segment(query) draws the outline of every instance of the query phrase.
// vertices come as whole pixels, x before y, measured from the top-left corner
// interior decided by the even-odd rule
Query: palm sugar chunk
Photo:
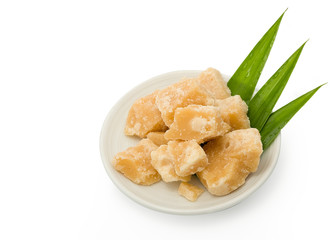
[[[161,176],[163,181],[165,182],[184,181],[189,181],[191,177],[190,175],[182,177],[177,175],[175,171],[173,163],[174,157],[169,153],[167,145],[162,145],[157,149],[151,152],[151,163],[154,168],[158,171]]]
[[[224,99],[231,96],[231,92],[219,71],[213,68],[208,68],[208,69],[202,72],[201,73],[198,78],[199,83],[211,93],[217,99]]]
[[[229,157],[238,159],[249,172],[255,172],[257,169],[259,164],[260,156],[263,152],[261,138],[260,134],[258,130],[254,128],[245,129],[237,130],[231,132],[225,135],[223,139],[223,143],[225,148],[225,155]]]
[[[207,166],[208,162],[207,156],[201,146],[194,140],[188,141],[172,141],[168,142],[168,149],[169,153],[173,156],[173,163],[175,170],[176,174],[180,176],[188,176],[193,174],[202,170]]]
[[[155,144],[159,146],[163,145],[168,143],[168,139],[167,141],[164,137],[165,132],[151,132],[147,134],[147,138],[149,139]]]
[[[221,136],[228,132],[231,128],[228,124],[223,121],[220,115],[219,108],[212,106],[190,105],[184,108],[180,108],[176,109],[173,123],[170,128],[165,134],[165,138],[169,140],[191,140],[193,139],[200,143],[207,141],[216,137]]]
[[[136,100],[130,109],[127,117],[126,124],[124,131],[126,135],[134,135],[143,138],[150,132],[157,131],[165,131],[167,128],[165,124],[162,119],[161,114],[159,110],[155,104],[155,101],[158,91],[151,94]]]
[[[215,101],[214,97],[203,87],[199,83],[193,79],[184,79],[158,92],[156,99],[156,104],[161,113],[162,118],[166,125],[170,127],[174,120],[174,114],[176,109],[180,107],[185,107],[192,104],[203,105],[214,105]]]
[[[236,96],[229,97],[225,99],[216,101],[216,105],[219,107],[221,116],[223,120],[231,126],[234,130],[250,128],[250,123],[249,119],[247,115],[248,108],[247,104],[243,101],[239,95],[234,95]]]
[[[219,196],[227,195],[245,183],[245,179],[246,179],[249,173],[245,168],[241,168],[241,165],[238,159],[230,158],[224,155],[219,159],[215,159],[217,160],[212,159],[209,165],[209,167],[196,174],[202,183],[207,189],[211,194]]]
[[[249,129],[235,130],[206,144],[203,148],[207,155],[209,163],[205,169],[197,174],[198,177],[202,183],[208,190],[211,194],[220,196],[228,194],[244,184],[247,177],[251,172],[255,172],[258,168],[260,157],[262,153],[262,145],[259,133],[257,129],[251,128]]]
[[[112,164],[116,170],[123,174],[132,181],[137,184],[144,185],[150,185],[157,182],[161,180],[161,178],[159,174],[154,168],[151,164],[151,152],[157,149],[159,147],[148,139],[143,139],[135,147],[131,147],[120,153],[116,154],[112,160]]]
[[[193,202],[197,200],[198,198],[204,191],[203,189],[197,186],[193,185],[189,183],[181,182],[179,186],[178,191],[179,194],[184,197],[188,200]]]

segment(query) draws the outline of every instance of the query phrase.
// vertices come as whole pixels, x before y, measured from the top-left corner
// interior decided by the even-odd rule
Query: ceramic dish
[[[279,155],[281,139],[279,135],[269,148],[262,154],[259,166],[257,172],[250,174],[245,184],[233,192],[225,196],[219,197],[214,196],[206,191],[202,194],[196,202],[190,202],[179,195],[177,191],[179,183],[165,183],[161,181],[150,186],[142,186],[135,184],[113,168],[110,162],[115,154],[137,144],[140,138],[125,136],[123,132],[128,112],[135,100],[151,93],[155,90],[161,89],[178,81],[184,77],[197,77],[201,71],[191,70],[187,71],[176,71],[160,75],[146,81],[134,88],[120,99],[110,111],[105,120],[101,131],[100,142],[100,150],[103,163],[108,175],[113,182],[122,192],[135,201],[146,207],[163,212],[175,214],[202,214],[220,211],[233,206],[246,198],[255,191],[265,182],[272,172],[276,164]],[[201,186],[201,184],[196,177],[192,177],[192,183]],[[227,82],[229,77],[224,75],[222,75]]]

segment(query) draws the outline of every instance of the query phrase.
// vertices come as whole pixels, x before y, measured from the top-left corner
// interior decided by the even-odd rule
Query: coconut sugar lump
[[[163,181],[166,182],[182,181],[186,182],[190,180],[191,176],[190,175],[184,176],[178,176],[175,171],[174,164],[173,166],[174,157],[168,150],[168,146],[166,145],[162,145],[157,149],[151,152],[151,163],[154,168],[158,171],[161,176]]]
[[[213,68],[208,68],[208,69],[202,72],[201,73],[196,79],[200,84],[202,86],[208,90],[216,99],[224,99],[231,96],[231,92],[219,71]]]
[[[219,108],[222,119],[231,126],[234,130],[250,128],[250,123],[249,119],[247,115],[248,108],[247,104],[243,101],[239,95],[235,95],[222,100],[218,100],[217,99],[216,104]]]
[[[194,79],[184,79],[158,92],[156,99],[156,104],[161,114],[163,120],[168,127],[170,127],[174,120],[174,113],[177,108],[185,107],[192,104],[203,105],[215,105],[215,100],[212,94],[203,87]]]
[[[200,195],[204,192],[204,189],[201,188],[197,186],[193,185],[189,183],[183,182],[181,182],[178,189],[178,193],[182,196],[186,198],[188,200],[193,202],[197,200]]]
[[[219,196],[228,194],[236,189],[245,183],[245,180],[249,173],[256,171],[258,167],[261,153],[262,153],[262,145],[259,132],[257,129],[251,128],[249,129],[235,130],[206,144],[204,149],[208,157],[209,165],[202,171],[197,173],[198,178],[211,194]]]
[[[151,152],[157,149],[159,147],[148,139],[142,139],[136,146],[128,148],[124,151],[117,154],[115,156],[112,160],[112,164],[114,168],[123,174],[132,181],[137,184],[144,185],[150,185],[157,182],[161,180],[161,176],[159,174],[151,164]]]
[[[168,143],[168,140],[164,138],[164,136],[165,132],[151,132],[147,134],[147,138],[149,139],[155,144],[159,146],[163,145]]]
[[[202,170],[206,167],[208,163],[208,159],[205,152],[199,144],[194,140],[188,141],[168,141],[168,149],[169,153],[173,156],[173,164],[177,175],[182,176],[188,176],[193,174]]]
[[[219,108],[212,106],[190,105],[183,108],[178,108],[175,112],[174,121],[169,130],[165,133],[164,137],[169,140],[196,140],[199,144],[209,140],[219,136],[222,136],[232,128],[228,124],[223,121],[220,115]]]
[[[159,110],[155,104],[155,101],[158,91],[151,94],[136,100],[129,111],[126,122],[126,127],[125,125],[124,131],[126,135],[134,135],[143,138],[150,132],[159,131],[165,131],[167,128],[165,124],[162,119],[161,114]]]

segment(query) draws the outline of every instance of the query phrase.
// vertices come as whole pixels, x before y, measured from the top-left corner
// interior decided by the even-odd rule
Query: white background
[[[333,113],[335,108],[335,28],[336,18],[333,1],[235,1],[81,1],[68,0],[48,1],[8,1],[0,2],[0,239],[215,239],[286,239],[295,237],[301,239],[335,239],[335,184],[336,179],[335,132]],[[196,216],[176,216],[153,211],[143,207],[124,196],[112,183],[104,170],[99,154],[99,135],[104,118],[119,98],[136,85],[156,75],[174,70],[191,69],[203,70],[211,66],[231,76],[255,44],[287,7],[277,38],[258,85],[260,87],[283,62],[306,40],[310,38],[277,107],[323,83],[328,82],[289,123],[282,132],[282,146],[279,161],[272,175],[260,189],[239,205],[218,213]]]

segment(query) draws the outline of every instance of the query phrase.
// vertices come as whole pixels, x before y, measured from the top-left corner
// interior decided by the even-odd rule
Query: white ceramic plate
[[[246,183],[235,191],[226,196],[218,197],[212,195],[205,191],[196,202],[190,202],[179,195],[177,191],[179,183],[165,183],[161,181],[150,186],[142,186],[135,184],[114,169],[110,162],[115,154],[137,144],[139,138],[125,136],[123,132],[128,112],[135,100],[151,93],[155,90],[163,88],[176,82],[185,77],[197,77],[201,71],[189,70],[187,71],[176,71],[157,76],[142,83],[134,88],[120,99],[114,107],[110,111],[105,120],[101,131],[100,142],[100,150],[103,163],[109,176],[114,183],[122,192],[135,201],[149,208],[167,213],[178,214],[198,214],[209,213],[226,209],[233,206],[246,198],[255,191],[267,180],[275,166],[279,155],[281,139],[279,135],[273,143],[262,155],[260,163],[257,172],[250,174],[246,181]],[[201,186],[201,184],[195,176],[191,181],[195,184]],[[229,77],[224,75],[222,75],[227,82]]]

